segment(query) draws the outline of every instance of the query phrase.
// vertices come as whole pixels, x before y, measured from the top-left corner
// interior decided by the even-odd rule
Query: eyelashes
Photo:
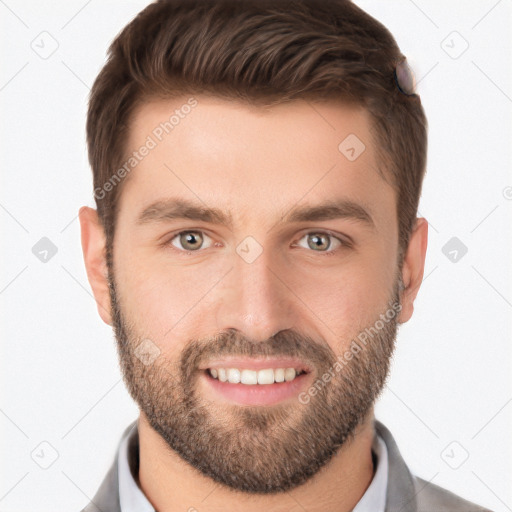
[[[292,244],[292,247],[299,247],[311,252],[321,255],[332,255],[337,253],[340,249],[353,247],[351,243],[342,237],[328,230],[311,230],[304,233],[297,241]],[[196,229],[190,229],[176,232],[163,245],[168,247],[182,255],[189,256],[195,253],[200,253],[216,245],[219,246],[220,244],[213,242],[212,238],[202,230]],[[317,246],[317,241],[327,241],[327,250],[316,250],[315,247],[320,247],[321,243]],[[209,240],[211,244],[204,248],[204,246]],[[298,244],[305,239],[305,245]],[[186,247],[191,244],[196,247]],[[314,242],[310,243],[313,238]]]

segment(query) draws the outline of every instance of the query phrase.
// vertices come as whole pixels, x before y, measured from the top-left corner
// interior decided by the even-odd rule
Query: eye
[[[184,251],[191,251],[193,252],[203,248],[203,243],[205,239],[211,240],[210,237],[201,231],[194,231],[183,231],[178,233],[167,242],[169,243],[178,249]],[[176,243],[174,242],[176,239]]]
[[[350,246],[349,242],[347,242],[339,238],[328,232],[318,231],[306,233],[300,240],[306,239],[306,246],[299,244],[298,245],[302,247],[311,249],[316,252],[332,254],[340,247],[345,246]],[[334,245],[334,249],[329,250]]]
[[[350,242],[342,239],[327,231],[311,231],[303,236],[294,246],[298,246],[311,249],[316,252],[323,253],[328,256],[336,253],[337,249],[341,247],[351,247]],[[206,249],[212,246],[210,237],[200,230],[187,230],[175,234],[165,245],[171,245],[181,252],[198,252],[202,249]],[[210,245],[205,247],[204,244],[206,240],[210,240]],[[306,245],[302,245],[299,241],[306,239]]]

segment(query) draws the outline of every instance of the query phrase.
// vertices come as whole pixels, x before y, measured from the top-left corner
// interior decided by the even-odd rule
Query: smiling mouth
[[[203,375],[203,381],[206,385],[205,390],[206,395],[229,403],[245,406],[271,406],[286,402],[293,403],[299,394],[307,385],[316,373],[313,363],[296,357],[277,356],[270,358],[227,357],[210,361],[199,368]]]
[[[207,373],[214,379],[223,382],[234,384],[244,384],[250,386],[268,385],[277,383],[290,382],[294,381],[297,377],[308,372],[302,369],[298,369],[291,367],[286,368],[269,368],[257,370],[238,368],[208,368]]]

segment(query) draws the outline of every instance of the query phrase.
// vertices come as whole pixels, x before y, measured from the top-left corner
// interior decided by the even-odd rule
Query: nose
[[[276,260],[272,261],[270,255],[263,251],[256,260],[249,263],[235,253],[233,260],[233,267],[226,277],[218,290],[216,318],[218,331],[226,329],[236,329],[246,337],[256,342],[267,340],[280,331],[293,328],[294,324],[294,294],[287,285],[287,277]]]

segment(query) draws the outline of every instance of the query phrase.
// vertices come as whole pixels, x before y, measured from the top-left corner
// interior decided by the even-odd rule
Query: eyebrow
[[[217,208],[206,207],[201,204],[177,198],[156,201],[144,209],[138,217],[136,223],[140,225],[156,222],[164,222],[179,219],[185,219],[226,226],[232,230],[233,224],[233,217],[231,212],[225,212]],[[330,220],[344,218],[358,221],[373,229],[377,227],[368,209],[362,205],[351,200],[343,199],[338,201],[329,200],[318,205],[308,205],[292,208],[289,212],[282,216],[278,224]]]

